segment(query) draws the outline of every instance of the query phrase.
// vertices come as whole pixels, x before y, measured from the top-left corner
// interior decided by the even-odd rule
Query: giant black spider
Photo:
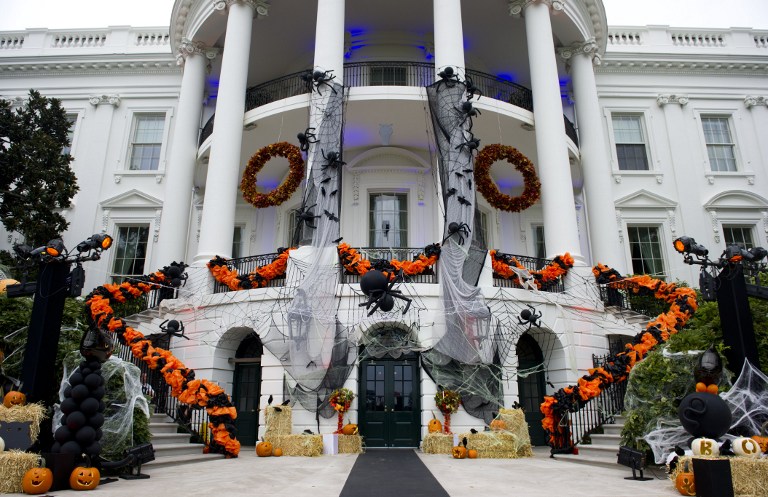
[[[450,238],[454,235],[457,235],[459,245],[463,245],[466,237],[468,238],[471,230],[467,224],[468,223],[463,223],[451,222],[448,226],[448,233],[442,242],[443,244]]]
[[[311,127],[302,132],[296,134],[300,144],[300,150],[305,152],[309,150],[309,145],[313,143],[317,143],[318,141],[315,132],[314,134],[315,128]]]
[[[185,328],[183,322],[175,320],[170,320],[166,319],[164,322],[159,325],[162,332],[168,335],[183,338],[189,340],[189,338],[184,334]]]
[[[321,150],[322,156],[327,162],[321,166],[321,170],[325,171],[324,170],[329,167],[336,169],[337,167],[345,165],[346,163],[342,161],[340,156],[338,152],[334,151],[330,151],[326,154],[322,148]]]
[[[469,76],[465,77],[466,92],[467,100],[471,100],[476,93],[478,96],[478,100],[481,95],[482,97],[482,92],[473,83],[472,79]]]
[[[338,94],[335,88],[328,83],[332,80],[335,79],[335,75],[331,75],[332,71],[325,71],[315,70],[312,74],[312,78],[315,90],[321,95],[320,87],[324,85],[333,91],[334,94]]]
[[[441,84],[445,84],[447,88],[453,88],[456,84],[460,82],[458,75],[451,66],[447,66],[437,74],[441,78],[437,84],[436,90],[439,90]]]
[[[314,223],[314,219],[322,217],[319,215],[314,215],[312,209],[318,204],[314,204],[310,206],[305,206],[303,204],[300,208],[292,210],[295,214],[296,222],[296,233],[301,229],[302,223],[312,229],[316,229],[316,226],[312,223]]]
[[[480,110],[474,108],[472,103],[469,101],[463,101],[460,107],[456,107],[456,110],[463,119],[459,126],[463,126],[465,122],[469,121],[470,125],[469,126],[471,130],[472,124],[472,118],[477,116],[481,114]]]
[[[540,318],[542,317],[542,313],[536,311],[534,307],[528,305],[528,309],[524,309],[522,310],[518,319],[519,324],[524,325],[528,325],[526,331],[528,331],[534,326],[540,329],[541,325]]]
[[[411,305],[412,299],[404,296],[401,291],[392,289],[395,285],[403,280],[403,271],[401,270],[395,278],[389,281],[389,273],[385,273],[377,270],[371,270],[361,277],[360,284],[361,291],[368,297],[367,301],[358,305],[361,307],[365,306],[366,310],[370,309],[367,315],[371,316],[376,310],[380,309],[385,312],[391,311],[394,306],[394,298],[398,298],[407,302],[407,303],[401,314],[405,315]]]
[[[480,143],[480,139],[473,137],[455,147],[455,149],[460,150],[467,150],[472,155],[479,147]]]

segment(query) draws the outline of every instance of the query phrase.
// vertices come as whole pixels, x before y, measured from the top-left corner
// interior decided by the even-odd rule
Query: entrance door
[[[263,349],[260,339],[253,333],[245,338],[241,343],[236,353],[233,392],[233,403],[237,411],[237,417],[235,421],[239,441],[246,446],[252,446],[256,444],[258,433],[260,388],[261,382],[261,357]]]
[[[359,426],[360,432],[365,438],[367,447],[418,447],[420,439],[420,389],[418,356],[412,358],[399,360],[389,359],[366,360],[361,363],[360,378]]]
[[[518,376],[519,401],[524,409],[526,422],[528,423],[530,436],[532,445],[547,445],[547,438],[542,426],[543,415],[540,410],[540,404],[544,401],[545,389],[545,377],[543,369],[543,355],[539,346],[535,339],[527,334],[523,334],[520,338],[517,345],[518,370],[523,371],[538,367],[537,372],[524,376]]]

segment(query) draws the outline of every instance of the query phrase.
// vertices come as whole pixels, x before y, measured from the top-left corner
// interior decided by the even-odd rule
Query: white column
[[[318,0],[315,46],[314,68],[324,71],[333,71],[334,81],[343,84],[343,74],[345,31],[345,0]]]
[[[576,116],[579,124],[579,143],[584,181],[592,259],[593,264],[600,262],[614,268],[624,275],[626,271],[625,258],[617,239],[618,230],[612,193],[610,160],[602,123],[593,67],[593,61],[600,61],[596,55],[597,47],[593,39],[585,43],[560,51],[561,56],[570,61],[572,74]]]
[[[542,186],[542,204],[547,258],[569,252],[579,262],[583,262],[580,252],[571,174],[567,148],[559,81],[548,2],[535,1],[527,4],[524,10],[534,109],[535,133],[538,161],[538,171]]]
[[[251,2],[230,1],[226,32],[226,43],[223,56],[211,152],[206,183],[198,252],[194,262],[207,261],[217,255],[231,257],[237,195],[238,189],[246,89],[254,9]]]
[[[198,42],[184,40],[180,46],[177,62],[184,67],[178,106],[172,139],[169,163],[166,174],[166,187],[159,241],[153,267],[162,267],[174,261],[182,261],[186,257],[194,175],[198,145],[197,141],[204,94],[207,61],[216,56],[217,51],[207,47]]]
[[[433,0],[433,12],[435,57],[434,57],[436,74],[446,67],[451,66],[462,76],[465,66],[461,9],[461,0]]]

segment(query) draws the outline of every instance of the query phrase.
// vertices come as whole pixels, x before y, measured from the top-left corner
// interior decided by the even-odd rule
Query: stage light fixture
[[[708,249],[702,245],[696,243],[695,239],[691,237],[683,236],[674,240],[673,245],[676,251],[680,253],[687,254],[691,253],[700,257],[704,257],[708,255]]]
[[[749,253],[752,254],[752,262],[758,263],[768,255],[768,250],[762,247],[753,247],[748,250]]]
[[[46,254],[51,257],[58,257],[64,253],[66,249],[61,238],[56,238],[49,241],[45,248]]]
[[[746,253],[746,260],[752,260],[752,254],[744,249],[740,246],[736,244],[731,244],[726,247],[726,249],[721,257],[730,262],[739,262],[745,258]]]

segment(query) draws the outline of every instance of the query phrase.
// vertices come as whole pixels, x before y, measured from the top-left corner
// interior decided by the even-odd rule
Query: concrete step
[[[155,448],[160,445],[175,444],[189,444],[191,439],[191,435],[183,433],[159,433],[152,435],[151,442]]]
[[[578,455],[568,454],[559,454],[555,455],[555,460],[561,461],[608,468],[623,470],[628,469],[616,463],[616,456],[612,460],[601,457],[596,457],[583,453],[580,445],[580,452]]]
[[[619,446],[603,445],[597,445],[581,444],[577,446],[580,454],[588,454],[592,457],[600,457],[613,458],[614,462],[615,462],[619,450]]]
[[[155,413],[151,414],[150,419],[149,418],[150,423],[171,423],[175,424],[172,418],[169,416],[163,413]]]
[[[223,459],[225,457],[221,454],[203,454],[201,451],[199,454],[178,456],[157,457],[157,454],[155,460],[142,465],[142,473],[146,472],[146,473],[151,474],[154,470],[171,466],[176,466],[182,464],[191,464],[205,462],[209,462],[213,460]]]
[[[158,459],[168,457],[172,457],[181,456],[202,454],[205,446],[203,444],[183,443],[171,443],[155,445],[153,442],[153,447],[155,451],[155,458]]]
[[[150,432],[154,435],[164,433],[177,433],[178,426],[174,423],[168,423],[162,422],[158,423],[154,422],[149,422],[149,428]]]
[[[580,447],[585,446],[603,446],[615,448],[618,452],[618,447],[620,446],[621,436],[618,434],[590,434],[591,441],[591,445],[579,445]]]
[[[606,435],[620,435],[622,430],[623,430],[624,424],[620,424],[606,424],[602,425],[603,430]]]

